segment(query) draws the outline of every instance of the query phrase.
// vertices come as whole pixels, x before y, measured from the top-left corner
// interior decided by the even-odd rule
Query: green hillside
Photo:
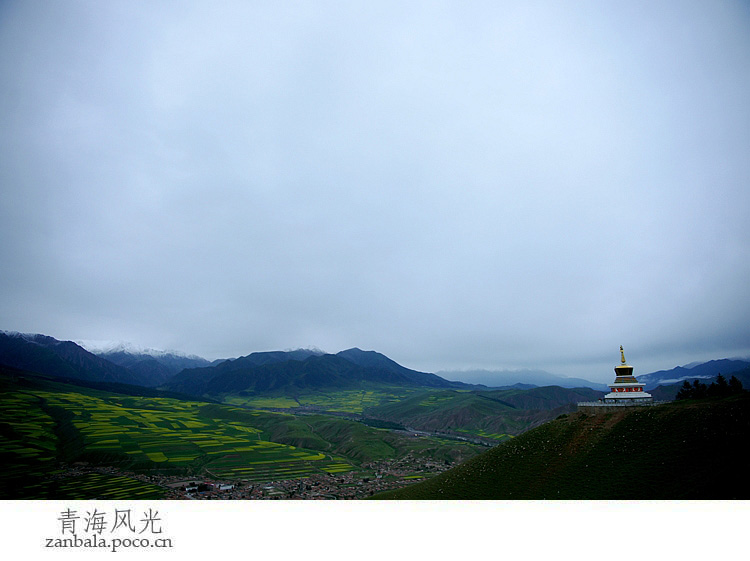
[[[365,413],[371,417],[400,423],[421,430],[460,433],[503,440],[521,433],[574,409],[576,402],[594,400],[601,396],[600,392],[587,388],[568,389],[555,386],[526,390],[501,390],[479,391],[435,390],[415,394],[398,401],[368,408]]]
[[[136,473],[202,477],[257,482],[305,477],[314,474],[332,474],[358,471],[364,462],[409,456],[436,460],[463,461],[477,454],[480,448],[469,443],[409,435],[370,427],[358,422],[331,416],[311,415],[300,416],[176,398],[121,394],[41,378],[32,374],[7,368],[0,371],[0,456],[3,468],[0,478],[0,498],[153,498],[159,496],[159,488],[125,477],[109,477],[90,474],[84,477],[70,477],[66,467],[82,461],[91,466],[107,466]]]
[[[424,482],[374,497],[386,499],[664,499],[749,499],[750,491],[747,475],[750,464],[745,451],[750,433],[750,397],[746,394],[728,398],[679,402],[594,416],[578,412],[542,425],[492,449],[453,469]]]
[[[279,395],[294,396],[301,392],[320,389],[335,390],[364,389],[384,384],[399,387],[473,388],[470,384],[445,380],[434,374],[417,372],[406,368],[379,353],[350,349],[334,355],[305,352],[307,356],[299,356],[300,351],[257,353],[208,367],[184,370],[164,383],[164,389],[198,395],[212,396],[243,392],[248,395]]]

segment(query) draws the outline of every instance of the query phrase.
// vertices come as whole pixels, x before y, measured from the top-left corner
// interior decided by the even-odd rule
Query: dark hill
[[[118,352],[98,355],[113,363],[126,368],[138,376],[147,379],[152,380],[154,385],[159,385],[178,372],[171,369],[154,358],[149,356],[145,356],[137,357],[127,353]]]
[[[398,375],[400,378],[410,382],[410,385],[439,388],[465,388],[472,387],[472,385],[460,382],[453,382],[431,373],[425,373],[409,369],[397,363],[383,354],[372,351],[364,351],[357,348],[353,348],[337,353],[337,356],[344,358],[353,363],[369,369],[374,369]]]
[[[313,356],[320,356],[322,353],[306,349],[299,349],[291,351],[278,351],[256,352],[249,355],[219,364],[217,368],[223,368],[223,371],[237,371],[248,367],[285,362],[292,360],[297,361],[302,361]]]
[[[211,366],[195,368],[186,368],[165,382],[164,387],[176,391],[182,391],[195,395],[201,395],[208,392],[208,385],[214,378],[221,377],[225,378],[222,384],[227,384],[227,378],[236,374],[240,379],[257,367],[272,364],[287,362],[291,360],[301,361],[317,354],[312,351],[302,350],[282,351],[259,352],[235,359],[227,360]]]
[[[168,379],[186,368],[196,368],[210,366],[210,362],[200,357],[194,356],[186,356],[167,352],[153,353],[123,349],[98,352],[93,353],[115,364],[126,368],[143,378],[151,381],[154,386],[162,384]]]
[[[750,396],[746,394],[722,399],[686,401],[595,416],[578,413],[544,424],[457,467],[422,483],[375,497],[393,499],[640,499],[750,499],[750,485],[747,474],[750,463],[744,449],[750,435]]]
[[[305,350],[286,352],[255,353],[211,367],[185,370],[168,380],[163,386],[168,389],[194,395],[211,395],[244,392],[255,394],[271,393],[292,395],[301,390],[322,389],[348,389],[362,387],[362,384],[383,384],[393,386],[418,387],[472,387],[458,382],[450,382],[434,375],[412,371],[377,353],[351,349],[335,355],[317,353]]]
[[[257,393],[277,392],[281,391],[292,392],[296,390],[322,388],[343,388],[356,387],[361,381],[392,381],[394,377],[386,377],[386,379],[371,375],[371,371],[334,355],[324,355],[320,356],[312,356],[302,361],[296,360],[266,364],[247,370],[225,372],[211,379],[206,386],[206,393],[213,394],[246,391]]]
[[[71,341],[61,341],[45,335],[0,332],[0,364],[55,377],[94,381],[121,383],[146,386],[155,385],[146,377],[110,362],[91,353]]]

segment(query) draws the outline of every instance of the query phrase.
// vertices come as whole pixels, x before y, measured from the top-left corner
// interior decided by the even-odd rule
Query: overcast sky
[[[45,333],[61,339],[116,340],[219,358],[266,350],[313,346],[332,353],[352,346],[376,350],[416,370],[536,368],[610,382],[622,345],[637,374],[699,360],[750,355],[750,8],[746,2],[384,2],[128,2],[4,1],[0,10],[0,329]]]

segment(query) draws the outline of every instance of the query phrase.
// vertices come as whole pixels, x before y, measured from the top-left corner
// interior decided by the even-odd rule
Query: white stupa
[[[633,367],[626,364],[623,348],[624,347],[620,346],[621,358],[621,364],[615,368],[616,377],[614,383],[610,384],[610,393],[606,394],[603,399],[604,404],[630,404],[634,405],[644,403],[653,402],[653,397],[644,391],[644,384],[638,382],[633,375]]]

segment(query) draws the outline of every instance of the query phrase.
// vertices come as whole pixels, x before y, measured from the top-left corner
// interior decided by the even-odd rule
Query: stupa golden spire
[[[651,395],[645,392],[643,383],[639,383],[633,375],[634,368],[626,363],[623,346],[620,346],[621,364],[614,368],[616,376],[614,383],[609,385],[611,390],[604,398],[604,403],[628,403],[632,404],[650,401],[653,399]]]
[[[634,406],[649,405],[653,404],[653,396],[645,391],[645,384],[639,382],[633,375],[634,368],[626,363],[623,346],[620,346],[621,363],[614,367],[615,375],[615,379],[613,383],[609,384],[610,392],[597,402],[584,402],[578,403],[578,407],[592,407],[595,413],[598,407],[606,408],[612,406]]]

